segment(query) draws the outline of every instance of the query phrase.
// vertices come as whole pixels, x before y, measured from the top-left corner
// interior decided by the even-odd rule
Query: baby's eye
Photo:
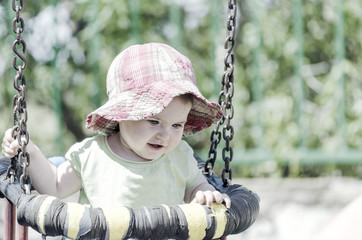
[[[173,124],[172,126],[175,128],[182,128],[184,126],[181,124]]]
[[[159,122],[156,120],[148,120],[149,123],[153,125],[157,125]]]

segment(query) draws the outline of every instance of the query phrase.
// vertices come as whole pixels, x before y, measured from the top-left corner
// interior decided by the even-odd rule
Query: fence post
[[[59,50],[60,50],[58,41],[56,39],[56,43],[53,47],[54,53],[54,57],[51,63],[52,67],[52,79],[51,83],[53,98],[53,102],[52,102],[55,112],[57,119],[57,125],[56,134],[55,138],[56,154],[63,154],[64,150],[63,129],[63,119],[62,100],[61,102],[62,96],[62,87],[60,79],[60,72],[57,65],[57,62],[59,54]],[[51,4],[53,8],[53,12],[57,12],[58,0],[51,0]],[[57,22],[57,18],[55,15],[53,20],[56,26]]]
[[[211,42],[211,50],[210,48],[212,63],[212,68],[211,68],[213,80],[213,95],[217,98],[220,92],[220,87],[219,87],[221,72],[219,75],[218,72],[218,67],[220,64],[217,54],[218,46],[226,39],[218,37],[220,36],[220,21],[221,21],[218,10],[221,9],[220,5],[220,1],[216,0],[212,0],[210,4],[210,8],[211,8],[210,12],[211,16],[211,24],[210,28],[211,28],[210,34]]]
[[[293,89],[295,96],[295,111],[298,124],[299,128],[299,137],[297,146],[304,148],[306,145],[306,128],[304,110],[304,83],[302,75],[301,70],[303,66],[304,50],[303,18],[303,4],[302,0],[293,0],[293,30],[294,38],[297,44],[297,49],[295,53],[294,72],[294,89]]]
[[[130,15],[131,29],[130,34],[131,32],[131,39],[136,43],[141,43],[142,39],[141,34],[141,17],[140,10],[141,12],[140,5],[140,1],[138,0],[128,0],[128,7]]]
[[[101,47],[100,40],[100,29],[101,27],[99,21],[99,11],[101,10],[100,1],[98,0],[93,0],[90,4],[90,10],[91,14],[88,15],[89,19],[87,20],[90,22],[90,26],[92,26],[92,36],[89,42],[89,65],[91,66],[92,76],[92,103],[94,108],[98,108],[101,104],[102,100],[101,95],[101,91],[103,94],[103,82],[101,76],[99,63],[99,59],[101,55],[101,50],[100,52]]]
[[[337,72],[336,70],[337,75],[339,87],[337,91],[338,102],[337,131],[341,141],[340,143],[343,149],[347,147],[346,126],[346,108],[345,103],[346,105],[345,86],[344,68],[345,50],[345,34],[344,23],[343,4],[343,0],[336,0],[335,13],[336,18],[335,19],[335,46],[336,62]]]
[[[253,57],[252,60],[253,71],[252,88],[252,98],[255,103],[257,109],[256,114],[256,132],[254,140],[254,143],[258,149],[264,149],[264,125],[261,119],[262,114],[262,101],[264,90],[262,79],[260,73],[260,64],[263,45],[262,47],[262,33],[259,13],[261,8],[256,1],[251,1],[251,18],[253,25],[255,29],[257,42],[253,47],[252,52]]]
[[[172,27],[171,40],[172,44],[174,45],[176,49],[181,49],[183,40],[183,24],[182,9],[180,5],[176,3],[170,3],[169,8],[169,20]]]

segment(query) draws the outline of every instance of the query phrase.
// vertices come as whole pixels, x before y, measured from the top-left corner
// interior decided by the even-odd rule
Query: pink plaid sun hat
[[[191,94],[194,96],[193,101],[193,105],[184,128],[184,136],[188,136],[209,127],[212,123],[216,123],[222,117],[222,112],[219,105],[209,101],[203,97],[196,85],[196,81],[193,69],[190,60],[173,48],[167,45],[159,43],[149,43],[147,44],[131,46],[119,54],[113,61],[108,71],[107,78],[107,90],[108,100],[105,104],[88,115],[87,120],[86,127],[105,135],[110,135],[119,131],[118,122],[126,120],[139,120],[148,118],[159,113],[171,102],[174,97],[185,94]]]

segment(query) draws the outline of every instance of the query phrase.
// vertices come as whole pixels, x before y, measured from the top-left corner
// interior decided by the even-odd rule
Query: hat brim
[[[120,93],[108,100],[105,104],[88,115],[87,120],[86,127],[101,134],[110,135],[118,131],[118,123],[127,120],[142,120],[158,114],[171,102],[174,97],[189,93],[194,96],[193,105],[184,128],[184,136],[188,136],[207,128],[218,121],[222,116],[221,108],[218,104],[211,102],[204,98],[195,85],[189,81],[180,81],[177,82],[159,81],[140,87],[135,87],[127,91]]]

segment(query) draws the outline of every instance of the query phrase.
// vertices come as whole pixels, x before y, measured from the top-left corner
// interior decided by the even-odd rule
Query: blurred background
[[[234,151],[231,165],[235,182],[245,185],[258,193],[261,198],[261,213],[256,223],[243,235],[244,239],[307,239],[331,219],[334,214],[355,197],[362,193],[361,181],[362,173],[362,78],[362,40],[362,3],[358,0],[258,0],[250,1],[238,0],[237,26],[235,39],[235,90],[233,100],[234,116],[231,122],[234,129],[234,136],[231,145]],[[227,8],[227,0],[150,0],[95,0],[91,1],[83,0],[27,0],[21,13],[25,23],[23,38],[27,45],[26,52],[27,66],[24,72],[27,82],[28,129],[32,140],[49,156],[63,155],[72,144],[94,134],[84,128],[86,116],[106,101],[105,84],[106,74],[111,61],[120,51],[133,44],[149,42],[163,42],[171,45],[190,58],[193,64],[199,87],[204,96],[214,101],[218,100],[224,66]],[[15,16],[10,1],[0,0],[0,115],[0,138],[13,123],[12,99],[14,94],[13,80],[16,73],[12,65],[13,54],[12,45],[17,36],[12,30],[12,20]],[[211,128],[187,139],[194,149],[202,158],[206,159],[210,145]],[[283,233],[277,222],[300,225],[304,220],[302,232]],[[223,166],[221,154],[224,142],[220,142],[215,170],[219,175]],[[304,219],[297,216],[309,211],[321,214]],[[282,215],[282,210],[269,211],[277,206],[290,211]],[[315,210],[315,206],[320,206],[322,211]],[[294,205],[289,209],[287,203]]]

